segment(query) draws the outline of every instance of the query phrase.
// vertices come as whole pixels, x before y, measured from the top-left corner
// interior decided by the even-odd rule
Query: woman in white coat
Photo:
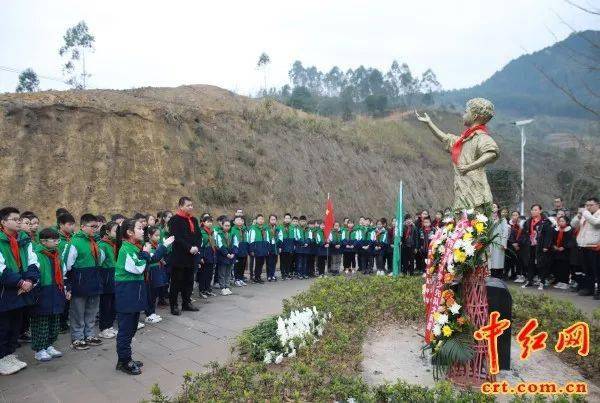
[[[494,231],[495,238],[492,245],[490,245],[489,250],[488,266],[490,270],[492,277],[503,278],[504,276],[505,252],[507,247],[507,243],[510,232],[510,228],[505,218],[500,217],[498,206],[496,203],[492,204],[493,218],[495,226]]]

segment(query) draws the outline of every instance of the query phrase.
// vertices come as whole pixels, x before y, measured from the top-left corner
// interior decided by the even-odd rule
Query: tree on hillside
[[[376,95],[370,95],[365,98],[365,104],[368,112],[373,116],[379,116],[379,117],[384,115],[387,107],[388,100],[386,95],[382,94]]]
[[[59,50],[60,56],[67,57],[67,60],[63,67],[63,73],[67,78],[66,83],[75,89],[86,89],[86,79],[91,76],[86,70],[85,59],[85,55],[86,49],[92,51],[94,50],[95,37],[89,32],[88,27],[85,21],[81,21],[73,27],[68,28],[63,38],[64,42],[63,46]],[[76,72],[76,64],[81,64],[81,73]]]
[[[427,105],[431,105],[434,103],[433,94],[434,92],[438,92],[441,90],[441,86],[435,74],[431,69],[427,69],[422,75],[422,77],[419,83],[420,87],[419,86],[420,91],[423,95],[423,102]]]
[[[335,65],[329,72],[325,74],[324,79],[324,84],[325,90],[327,95],[331,97],[339,96],[342,89],[344,87],[345,81],[344,73]]]
[[[263,71],[264,79],[264,84],[263,91],[266,96],[267,88],[267,67],[271,62],[271,60],[269,56],[264,51],[259,57],[257,64],[257,69],[261,70]]]
[[[288,103],[289,106],[309,112],[314,112],[316,109],[316,102],[311,93],[307,87],[302,86],[300,87],[295,87],[293,90]]]
[[[16,92],[20,93],[25,92],[32,92],[39,91],[39,80],[37,74],[30,68],[28,68],[19,74],[19,83],[16,88]]]

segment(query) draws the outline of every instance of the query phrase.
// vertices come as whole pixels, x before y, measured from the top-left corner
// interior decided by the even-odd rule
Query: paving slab
[[[135,358],[144,361],[143,373],[138,376],[129,376],[115,370],[116,361],[115,340],[105,340],[103,344],[85,351],[70,350],[68,334],[62,334],[55,345],[65,356],[46,363],[36,362],[28,344],[17,350],[18,356],[28,363],[28,367],[16,374],[0,378],[0,402],[56,402],[67,403],[136,402],[149,397],[152,385],[158,382],[164,394],[171,395],[177,393],[186,371],[204,372],[211,361],[226,362],[232,358],[231,348],[241,331],[255,324],[260,320],[281,311],[283,299],[288,298],[308,288],[313,281],[307,280],[292,280],[260,285],[255,284],[240,288],[232,287],[233,295],[212,297],[206,301],[195,296],[194,304],[200,308],[199,312],[185,312],[179,317],[171,316],[167,309],[157,309],[164,321],[139,330],[132,344]]]

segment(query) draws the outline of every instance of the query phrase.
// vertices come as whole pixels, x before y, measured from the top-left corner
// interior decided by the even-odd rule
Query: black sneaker
[[[85,343],[90,346],[97,346],[102,344],[102,340],[100,338],[92,336],[85,339]]]
[[[141,374],[141,371],[139,367],[136,363],[135,361],[129,361],[129,362],[125,364],[125,363],[118,362],[115,370],[119,370],[130,375],[137,375]]]
[[[264,281],[260,278],[255,278],[254,281],[254,283],[260,284],[264,284]]]
[[[85,350],[89,349],[89,345],[87,344],[85,340],[76,340],[71,343],[71,347],[76,350]]]
[[[180,316],[181,314],[181,312],[178,307],[171,307],[171,314],[175,316]]]
[[[140,368],[142,368],[144,365],[142,361],[134,360],[132,361]]]

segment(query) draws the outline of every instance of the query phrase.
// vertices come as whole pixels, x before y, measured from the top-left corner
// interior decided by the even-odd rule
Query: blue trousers
[[[271,254],[266,257],[267,275],[267,277],[275,277],[275,275],[277,260],[278,256],[274,254],[272,256]]]
[[[297,275],[302,276],[307,276],[308,274],[307,267],[308,255],[306,254],[296,254],[295,258]]]
[[[150,282],[146,284],[147,290],[148,306],[145,311],[145,313],[146,317],[147,317],[155,313],[156,307],[156,303],[160,289],[160,288],[154,288]]]
[[[100,294],[99,313],[99,327],[100,331],[113,327],[116,314],[115,309],[115,297],[114,293],[110,294]]]
[[[140,314],[136,312],[134,313],[117,313],[118,329],[118,333],[116,339],[116,349],[119,362],[127,364],[132,358],[131,342],[136,333]]]
[[[23,308],[20,308],[7,311],[0,312],[0,359],[7,355],[13,354],[18,344],[17,340],[20,332],[22,320]]]

